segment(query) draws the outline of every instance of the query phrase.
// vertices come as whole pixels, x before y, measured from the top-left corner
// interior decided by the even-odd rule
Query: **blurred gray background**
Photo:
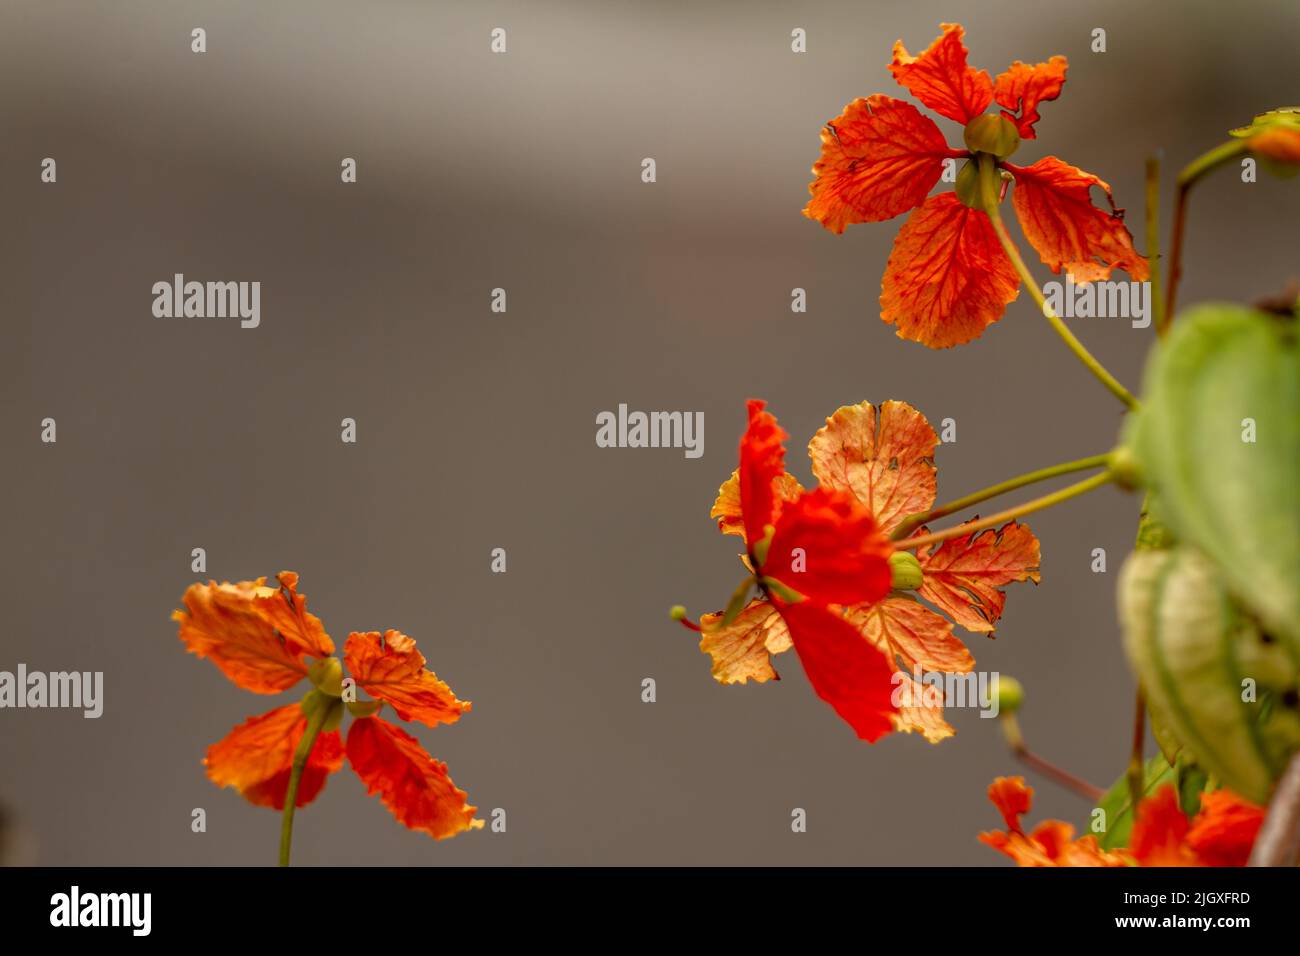
[[[1117,404],[1067,354],[1025,295],[974,345],[938,353],[898,339],[878,318],[879,279],[900,220],[832,235],[801,216],[821,126],[857,95],[905,95],[886,72],[895,38],[919,53],[947,19],[965,23],[974,64],[996,74],[1012,60],[1069,56],[1069,82],[1016,160],[1054,153],[1110,181],[1141,241],[1143,158],[1163,149],[1167,175],[1258,111],[1297,100],[1300,11],[1293,2],[674,3],[6,2],[0,8],[0,260],[5,346],[0,353],[4,621],[0,669],[105,671],[105,716],[50,710],[0,711],[0,800],[17,825],[21,860],[46,864],[234,864],[274,862],[279,818],[209,784],[199,763],[207,747],[245,717],[297,698],[251,696],[184,651],[168,616],[191,580],[190,549],[206,548],[210,578],[240,580],[291,568],[337,644],[353,629],[404,629],[474,711],[454,727],[413,729],[485,814],[504,807],[509,828],[437,843],[402,829],[346,769],[297,820],[295,862],[325,864],[999,864],[975,835],[1001,822],[983,792],[995,774],[1018,772],[993,722],[957,712],[958,736],[936,747],[908,734],[865,746],[811,692],[793,654],[778,661],[782,683],[724,688],[666,609],[679,601],[696,613],[721,606],[738,579],[735,540],[719,536],[706,514],[733,462],[747,396],[766,397],[791,435],[791,468],[810,481],[803,443],[839,404],[897,398],[958,424],[958,442],[938,449],[942,500],[1025,470],[1110,448],[1120,423]],[[1018,676],[1028,688],[1024,727],[1035,750],[1105,787],[1124,769],[1134,690],[1117,642],[1113,582],[1133,537],[1137,501],[1110,489],[1030,520],[1043,543],[1042,585],[1014,587],[996,641],[968,635],[980,667]],[[1181,302],[1266,295],[1296,273],[1297,185],[1264,177],[1248,186],[1229,170],[1197,190]],[[262,324],[153,318],[151,284],[179,272],[196,279],[262,281]],[[595,414],[618,406],[705,412],[705,454],[595,447]],[[1118,320],[1076,320],[1076,332],[1133,388],[1152,335]],[[1039,816],[1086,820],[1086,804],[1035,778]],[[359,183],[338,182],[342,157],[358,159]],[[491,28],[507,28],[509,53],[489,53]],[[508,549],[508,573],[489,573],[491,548]],[[358,420],[359,443],[340,443],[341,418]],[[790,314],[794,286],[808,289],[809,313]],[[39,182],[45,156],[58,159],[58,185]],[[488,310],[495,286],[508,289],[508,314]],[[792,28],[807,29],[808,53],[790,53]],[[194,26],[207,29],[208,53],[189,52]],[[39,441],[44,417],[58,420],[58,444]],[[1109,574],[1089,572],[1095,547],[1108,551]],[[808,833],[790,832],[792,808],[808,811]],[[1107,30],[1107,53],[1089,52],[1092,28]],[[645,156],[657,159],[658,183],[639,181]],[[658,702],[640,702],[642,678],[657,680]],[[207,809],[207,833],[190,832],[194,807]]]

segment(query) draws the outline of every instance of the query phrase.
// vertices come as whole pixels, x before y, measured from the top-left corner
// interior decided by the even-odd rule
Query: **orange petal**
[[[173,611],[172,619],[179,623],[179,636],[191,653],[210,660],[232,681],[244,689],[263,694],[279,693],[306,676],[305,647],[278,633],[260,601],[265,598],[281,599],[275,590],[264,586],[265,578],[253,582],[192,584],[183,595],[184,610]]]
[[[781,607],[780,611],[788,626],[796,652],[815,692],[835,710],[854,730],[859,738],[873,742],[893,730],[897,709],[891,701],[893,665],[881,652],[863,639],[856,628],[832,611],[807,601]]]
[[[879,600],[893,587],[889,558],[893,548],[870,513],[849,494],[820,487],[802,495],[783,509],[761,570],[762,574],[776,578],[815,603],[851,604]]]
[[[1124,223],[1123,210],[1116,209],[1109,185],[1097,177],[1049,156],[1027,167],[1006,164],[1015,176],[1016,186],[1012,193],[1013,204],[1026,237],[1038,252],[1043,263],[1059,274],[1064,268],[1080,283],[1108,278],[1114,268],[1122,269],[1136,281],[1145,281],[1150,274],[1147,259],[1136,252],[1131,235]],[[1102,211],[1091,202],[1090,188],[1096,185],[1105,192],[1110,212]]]
[[[701,629],[700,650],[712,657],[712,676],[722,684],[745,683],[749,680],[761,682],[780,678],[771,663],[771,656],[791,648],[791,640],[787,626],[773,605],[765,600],[755,599],[728,626],[717,628],[723,614],[706,614],[700,619]]]
[[[204,761],[208,777],[218,786],[235,788],[252,804],[283,810],[295,751],[307,726],[307,720],[297,703],[277,708],[262,715],[247,719],[222,740],[210,747]],[[295,806],[301,807],[311,803],[323,788],[329,774],[338,770],[343,764],[343,745],[338,731],[319,733],[301,776]]]
[[[483,827],[483,821],[473,819],[477,808],[467,804],[467,794],[456,787],[448,775],[446,765],[430,757],[416,739],[401,729],[377,717],[355,719],[347,736],[347,757],[353,768],[366,785],[368,794],[379,794],[384,804],[397,820],[410,829],[428,834],[436,839],[450,837],[469,829]]]
[[[1200,810],[1192,822],[1187,835],[1187,844],[1200,860],[1208,866],[1246,866],[1267,810],[1223,788],[1202,794]]]
[[[1021,867],[1118,867],[1130,865],[1131,861],[1125,852],[1104,852],[1092,835],[1073,840],[1074,828],[1063,821],[1050,820],[1042,822],[1028,835],[1024,831],[1019,818],[1031,809],[1033,789],[1026,786],[1023,777],[997,777],[988,790],[989,799],[999,808],[1009,832],[992,831],[979,834],[980,841],[1015,860]]]
[[[1040,579],[1039,569],[1040,551],[1038,539],[1027,526],[1011,521],[995,532],[988,530],[947,540],[935,551],[923,547],[917,553],[924,575],[919,595],[949,614],[962,628],[977,632],[991,632],[1004,609],[1006,596],[1000,588],[1010,583],[1029,580],[1037,583]]]
[[[952,154],[940,129],[909,103],[878,94],[852,101],[839,116],[823,129],[821,155],[813,167],[814,181],[808,186],[813,197],[802,213],[838,235],[850,224],[887,220],[920,204],[942,175],[944,158]]]
[[[1152,796],[1142,800],[1130,837],[1130,851],[1141,866],[1199,866],[1199,862],[1186,843],[1189,823],[1179,804],[1177,791],[1172,784],[1166,784]]]
[[[1056,99],[1062,90],[1069,62],[1062,56],[1054,56],[1048,62],[1031,65],[1016,60],[1007,70],[996,78],[993,97],[1004,109],[1002,114],[1016,126],[1022,139],[1036,139],[1034,126],[1040,118],[1037,108],[1040,103]]]
[[[285,640],[300,647],[310,656],[321,658],[332,655],[335,650],[334,643],[324,629],[320,619],[306,611],[306,597],[297,593],[298,573],[285,571],[277,575],[280,590],[269,593],[260,592],[255,602],[271,624]]]
[[[344,660],[348,671],[359,686],[372,696],[390,704],[401,719],[407,721],[415,720],[432,727],[442,723],[452,723],[471,708],[470,702],[458,700],[450,687],[425,668],[426,660],[418,650],[413,639],[395,630],[388,630],[381,636],[379,632],[352,632],[345,643]]]
[[[930,700],[936,694],[931,687],[915,684],[914,672],[966,673],[974,668],[974,659],[967,648],[953,635],[951,622],[912,599],[899,597],[846,608],[846,619],[857,628],[864,637],[883,652],[889,660],[898,662],[899,672],[893,677],[899,688],[909,690],[909,694],[901,697],[896,730],[921,733],[929,743],[936,743],[953,735],[955,731],[944,718],[942,699]]]
[[[912,57],[899,39],[893,47],[893,61],[889,68],[895,79],[928,107],[944,116],[964,124],[985,111],[992,99],[992,82],[987,72],[970,67],[967,62],[968,52],[963,42],[964,30],[959,24],[941,24],[942,34],[919,56]]]
[[[718,520],[719,529],[725,534],[735,534],[745,539],[745,533],[740,491],[739,468],[719,488],[718,495],[710,512],[710,517]],[[796,478],[784,472],[773,481],[774,505],[774,513],[778,515],[783,504],[797,499],[803,490]]]
[[[777,423],[776,417],[765,411],[765,402],[751,399],[747,402],[748,416],[748,427],[741,440],[738,479],[745,542],[752,544],[764,538],[766,526],[775,522],[777,513],[775,484],[785,472],[784,462],[785,452],[783,444],[788,435]]]
[[[878,424],[876,407],[867,402],[839,408],[813,437],[808,446],[813,471],[822,486],[852,494],[874,515],[882,530],[888,534],[908,515],[930,509],[936,497],[936,475],[932,457],[939,438],[922,414],[905,402],[887,401],[880,406]]]
[[[1247,147],[1253,152],[1279,162],[1291,165],[1300,164],[1300,129],[1293,127],[1272,127],[1250,136],[1246,141]]]
[[[1023,832],[1019,817],[1028,813],[1032,807],[1033,788],[1026,785],[1024,778],[1020,776],[1008,777],[999,776],[995,779],[988,789],[988,797],[1001,814],[1008,829],[1014,832]]]
[[[909,216],[896,238],[882,281],[881,319],[897,326],[899,336],[937,349],[970,342],[1003,315],[1006,305],[1018,296],[1019,279],[998,240],[986,213],[964,206],[951,191],[930,198]]]

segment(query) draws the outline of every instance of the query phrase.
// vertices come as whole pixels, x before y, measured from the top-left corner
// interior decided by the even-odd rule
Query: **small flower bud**
[[[1014,715],[1022,706],[1024,698],[1024,690],[1022,685],[1014,678],[1004,675],[999,675],[998,684],[998,701],[999,713],[1003,715]]]
[[[915,555],[910,552],[900,550],[891,554],[889,560],[892,576],[892,588],[900,590],[915,590],[921,587],[923,580],[923,572],[920,564]]]
[[[1020,136],[1015,126],[1003,116],[995,114],[985,114],[971,120],[964,129],[963,138],[968,148],[973,151],[991,154],[999,159],[1005,159],[1016,151],[1020,143]]]
[[[343,672],[341,662],[336,658],[331,656],[318,660],[308,668],[309,679],[323,693],[333,697],[341,697]]]
[[[977,162],[972,161],[967,163],[959,170],[956,181],[955,193],[963,204],[974,209],[983,209],[982,190]]]

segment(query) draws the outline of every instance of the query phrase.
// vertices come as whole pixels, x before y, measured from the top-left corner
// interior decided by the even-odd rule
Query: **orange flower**
[[[990,831],[979,834],[980,841],[1012,858],[1022,867],[1116,867],[1129,865],[1131,861],[1122,852],[1108,852],[1101,849],[1093,835],[1073,840],[1074,828],[1068,824],[1052,820],[1041,822],[1031,833],[1025,833],[1019,819],[1031,809],[1033,789],[1027,786],[1023,777],[997,777],[988,789],[989,798],[1000,811],[1007,826],[1007,831]]]
[[[236,685],[257,693],[280,693],[308,676],[316,686],[301,703],[282,706],[247,720],[210,748],[204,761],[209,778],[218,785],[233,787],[252,804],[284,810],[295,754],[312,717],[324,719],[303,767],[294,803],[299,808],[315,799],[331,774],[341,768],[346,757],[371,794],[378,794],[391,813],[405,826],[440,839],[484,825],[448,775],[446,765],[429,756],[414,737],[376,715],[386,702],[402,721],[418,721],[429,726],[453,722],[471,708],[429,670],[411,638],[397,631],[352,633],[345,642],[343,658],[356,683],[376,700],[356,701],[353,687],[344,687],[343,670],[320,620],[306,611],[306,598],[297,592],[298,574],[284,571],[276,577],[279,588],[267,587],[265,577],[252,582],[192,584],[183,597],[185,608],[172,613],[188,651],[211,660]],[[354,715],[345,746],[337,727],[345,708]]]
[[[854,100],[822,131],[822,147],[804,214],[839,234],[850,224],[883,221],[913,209],[897,237],[882,281],[881,318],[897,327],[897,335],[939,349],[976,339],[1018,295],[1019,278],[980,204],[950,191],[926,198],[941,176],[946,160],[972,160],[957,180],[973,175],[978,154],[992,154],[999,168],[1014,179],[1013,205],[1027,238],[1053,272],[1069,271],[1078,283],[1104,279],[1117,267],[1141,281],[1148,277],[1148,263],[1137,252],[1106,182],[1050,156],[1024,168],[1006,161],[1022,139],[1035,139],[1039,105],[1060,96],[1068,63],[1061,55],[1033,66],[1017,61],[995,80],[968,65],[961,25],[941,24],[942,34],[919,56],[911,56],[900,41],[895,43],[891,74],[925,106],[963,125],[967,150],[950,148],[938,126],[907,102],[879,94]],[[1094,185],[1105,191],[1109,212],[1095,207],[1089,195]],[[999,115],[984,113],[994,101],[1002,108]]]
[[[1142,801],[1130,840],[1130,851],[1139,864],[1145,866],[1245,866],[1265,816],[1265,808],[1254,804],[1225,789],[1220,789],[1202,794],[1200,809],[1190,821],[1180,807],[1177,792],[1173,785],[1165,785],[1154,795]]]
[[[1026,836],[1018,819],[1031,808],[1033,790],[1019,777],[997,777],[988,790],[989,797],[1002,814],[1009,832],[992,831],[980,834],[979,840],[1013,858],[1020,866],[1113,866],[1134,865],[1152,867],[1246,866],[1266,810],[1222,788],[1201,795],[1201,807],[1191,821],[1181,809],[1176,788],[1169,783],[1140,804],[1127,849],[1103,851],[1091,835],[1072,842],[1073,827],[1060,821],[1047,820]]]
[[[757,574],[763,594],[729,619],[722,613],[704,615],[700,622],[700,649],[711,657],[713,678],[724,684],[779,679],[770,658],[794,646],[814,688],[866,740],[873,741],[892,730],[920,732],[933,743],[953,734],[938,705],[912,683],[913,672],[970,672],[975,660],[953,633],[953,623],[908,595],[894,591],[888,558],[894,547],[885,539],[908,517],[932,508],[937,491],[933,454],[939,438],[921,413],[902,402],[885,402],[878,410],[867,402],[839,409],[808,444],[818,488],[807,492],[784,470],[784,433],[760,401],[749,402],[750,426],[741,445],[740,466],[721,487],[711,513],[724,533],[739,535],[746,543],[746,564]],[[922,578],[916,595],[945,612],[969,631],[991,632],[1006,603],[1001,587],[1014,581],[1038,580],[1039,542],[1025,526],[1012,522],[995,532],[972,533],[917,552]],[[790,605],[763,578],[798,592],[806,600]]]

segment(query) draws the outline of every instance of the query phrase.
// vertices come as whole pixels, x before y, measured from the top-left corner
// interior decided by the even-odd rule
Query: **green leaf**
[[[1104,813],[1102,819],[1105,829],[1097,836],[1102,849],[1109,850],[1127,846],[1135,818],[1131,804],[1127,774],[1123,774],[1109,789],[1096,806]],[[1144,770],[1143,797],[1148,796],[1165,783],[1175,782],[1175,769],[1159,754],[1147,760]]]

